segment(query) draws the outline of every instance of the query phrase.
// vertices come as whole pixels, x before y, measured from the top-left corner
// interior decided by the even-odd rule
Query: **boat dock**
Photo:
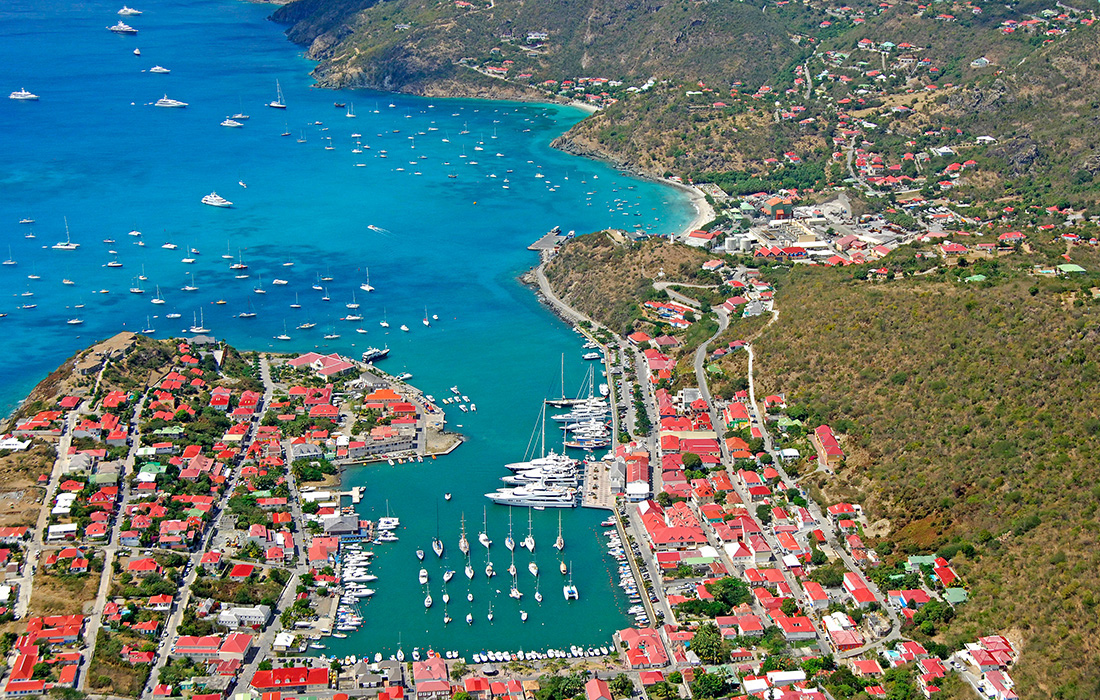
[[[610,481],[610,469],[607,463],[600,461],[594,461],[585,463],[584,487],[582,495],[582,507],[611,510],[615,509],[615,496],[612,492]]]
[[[559,247],[568,237],[559,231],[557,232],[551,231],[543,236],[535,242],[528,246],[528,250],[537,251],[552,251]]]
[[[348,491],[336,492],[332,495],[336,496],[337,500],[345,496],[351,497],[352,504],[360,504],[365,488],[366,487],[358,486],[359,487],[354,487]]]

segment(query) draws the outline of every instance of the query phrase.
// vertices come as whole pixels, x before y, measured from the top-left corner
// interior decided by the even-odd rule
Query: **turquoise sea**
[[[123,19],[140,31],[135,37],[109,33],[121,3],[13,0],[0,5],[0,91],[26,89],[42,97],[37,103],[0,99],[0,124],[5,156],[0,162],[0,258],[18,263],[0,267],[0,349],[9,360],[0,365],[0,404],[9,411],[34,384],[73,352],[118,331],[154,328],[156,338],[181,334],[198,316],[214,334],[243,349],[332,350],[356,356],[368,345],[392,347],[387,370],[412,372],[412,383],[441,398],[455,384],[479,406],[476,414],[450,413],[450,427],[470,437],[454,454],[432,463],[354,469],[347,482],[368,487],[361,513],[373,517],[389,508],[402,519],[401,541],[382,549],[375,566],[377,595],[364,607],[368,623],[349,640],[330,640],[330,651],[360,654],[414,646],[473,650],[559,647],[603,642],[627,620],[598,525],[602,512],[565,512],[566,558],[573,561],[581,601],[566,605],[551,544],[558,528],[555,511],[533,513],[544,604],[536,605],[525,553],[517,558],[523,602],[507,598],[506,508],[488,506],[496,580],[485,584],[484,549],[474,544],[478,572],[470,605],[457,556],[458,522],[463,512],[475,539],[488,492],[499,486],[505,462],[521,459],[544,396],[560,393],[559,361],[565,353],[567,386],[577,386],[585,370],[577,337],[515,280],[538,259],[525,247],[554,225],[581,233],[612,225],[666,233],[682,229],[694,213],[682,194],[664,185],[630,179],[603,164],[555,152],[548,142],[585,115],[561,106],[415,98],[364,91],[333,92],[311,88],[310,64],[267,18],[272,7],[224,0],[162,0],[138,6],[145,14]],[[431,562],[433,609],[424,612],[414,550],[428,548],[436,527],[436,506],[448,564],[456,569],[449,630],[443,628],[439,562]],[[203,206],[199,200],[213,190],[235,203],[229,210]],[[186,109],[161,109],[149,105],[164,95],[190,104]],[[244,260],[249,278],[237,279],[223,255]],[[341,321],[355,293],[362,322]],[[241,129],[218,124],[238,111],[250,116]],[[52,250],[65,236],[65,219],[77,251]],[[276,97],[276,80],[285,96],[286,111],[263,106]],[[336,100],[354,105],[355,119],[332,105]],[[526,511],[518,508],[516,529],[526,533]],[[485,618],[491,599],[497,616],[491,626]],[[374,293],[358,291],[368,273]],[[147,72],[155,64],[170,69],[168,75]],[[165,305],[150,303],[158,288]],[[285,327],[292,341],[275,341]]]

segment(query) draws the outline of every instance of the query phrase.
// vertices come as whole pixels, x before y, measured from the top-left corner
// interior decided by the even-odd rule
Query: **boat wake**
[[[384,228],[371,224],[367,226],[367,228],[377,233],[384,234],[390,234],[393,233]]]

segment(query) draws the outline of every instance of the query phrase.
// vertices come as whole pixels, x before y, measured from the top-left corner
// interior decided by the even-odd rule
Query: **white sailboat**
[[[533,536],[532,519],[531,512],[529,509],[529,532],[527,536],[523,541],[522,546],[528,549],[533,555],[535,547],[535,542]]]
[[[278,79],[276,82],[277,90],[277,98],[266,105],[270,107],[278,109],[286,109],[287,106],[285,102]]]
[[[464,555],[468,555],[469,551],[469,543],[466,536],[464,516],[464,512],[461,517],[461,532],[459,542],[459,549]]]
[[[509,531],[507,536],[505,540],[505,544],[506,548],[510,551],[514,551],[515,546],[515,542],[513,537],[512,524],[512,510],[513,509],[509,508]]]
[[[69,228],[67,222],[67,217],[65,217],[66,241],[57,243],[52,246],[52,249],[59,250],[67,250],[72,251],[78,249],[80,244],[71,241]]]
[[[209,333],[209,329],[204,326],[204,319],[202,315],[202,310],[201,308],[198,322],[194,322],[194,314],[193,317],[193,325],[189,328],[189,332],[199,334],[204,334]]]
[[[489,548],[492,542],[487,535],[487,507],[483,514],[483,530],[479,533],[478,538],[479,542],[487,549]]]
[[[560,552],[564,549],[564,540],[562,534],[562,528],[561,513],[559,510],[559,530],[557,538],[553,546]]]
[[[572,572],[569,573],[569,582],[563,586],[563,594],[566,600],[579,600],[579,594],[577,589],[573,582]]]
[[[369,272],[369,268],[365,268],[365,281],[360,285],[360,289],[367,292],[373,292],[375,288],[370,284]]]

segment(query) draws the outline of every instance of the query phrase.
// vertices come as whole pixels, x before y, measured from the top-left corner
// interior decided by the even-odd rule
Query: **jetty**
[[[543,252],[556,250],[568,237],[566,234],[561,233],[560,229],[556,229],[547,233],[530,245],[528,246],[528,250]]]

